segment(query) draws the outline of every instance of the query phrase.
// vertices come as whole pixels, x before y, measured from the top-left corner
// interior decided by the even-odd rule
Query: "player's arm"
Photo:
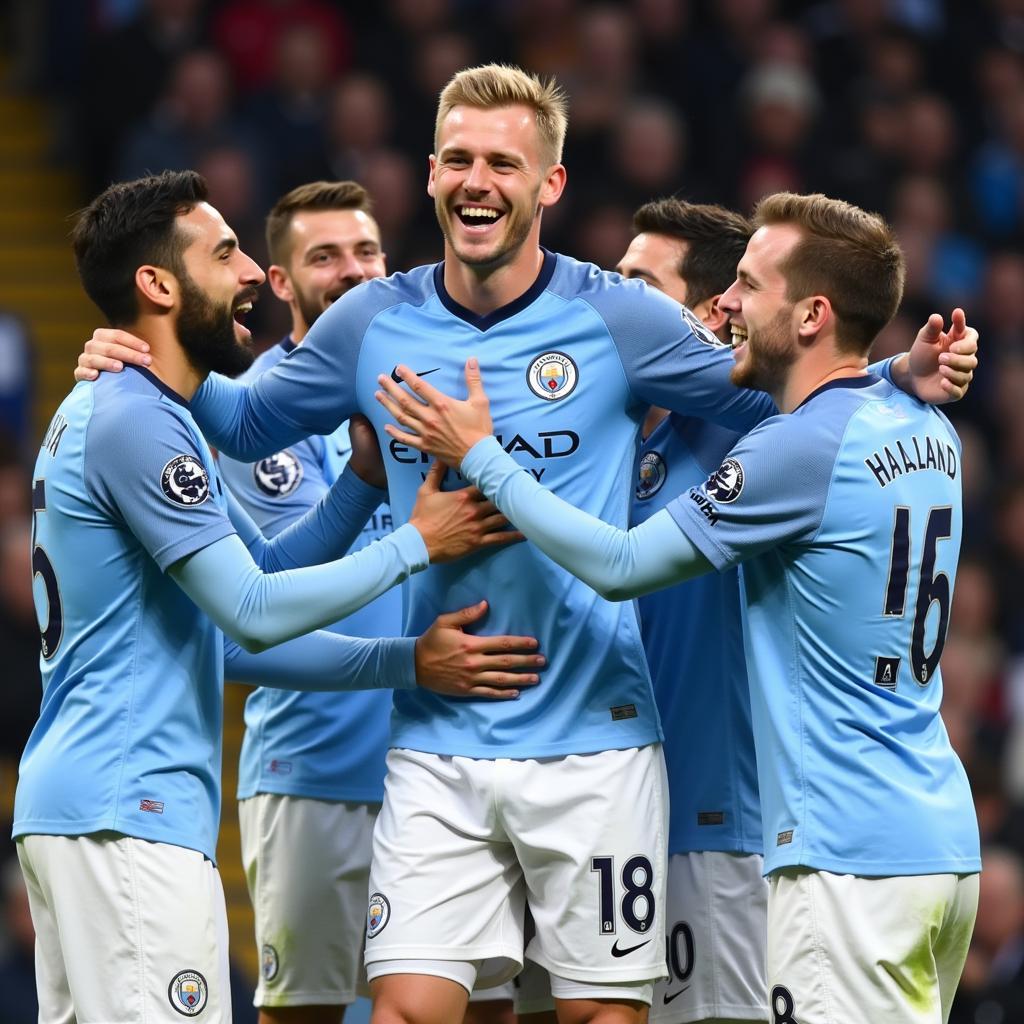
[[[312,434],[329,434],[345,419],[359,411],[354,392],[354,373],[364,326],[373,310],[366,307],[365,296],[350,297],[350,292],[333,304],[317,321],[301,345],[250,384],[243,384],[212,373],[192,398],[189,408],[210,444],[234,458],[248,462],[268,455]],[[99,329],[87,345],[85,354],[80,356],[76,379],[94,379],[97,371],[118,370],[126,361],[145,366],[144,342],[121,330]]]
[[[511,699],[518,696],[518,687],[534,685],[540,678],[534,673],[544,665],[544,657],[536,653],[536,641],[527,637],[475,636],[463,630],[486,614],[486,602],[481,604],[439,617],[421,637],[377,640],[354,638],[319,630],[260,653],[248,653],[232,641],[225,641],[225,675],[237,681],[259,686],[321,691],[385,688],[408,689],[418,686],[443,695]]]
[[[508,522],[491,504],[470,488],[447,493],[439,490],[445,468],[437,463],[429,472],[407,524],[361,551],[333,562],[277,572],[264,572],[236,532],[222,537],[172,563],[168,571],[187,594],[228,635],[249,651],[261,650],[346,617],[431,562],[450,560],[482,548],[506,545],[522,538],[504,529]],[[268,544],[269,549],[281,551],[280,542],[302,528],[300,522]]]

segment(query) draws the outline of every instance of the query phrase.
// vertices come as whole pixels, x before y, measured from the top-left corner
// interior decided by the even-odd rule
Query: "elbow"
[[[246,652],[252,654],[257,654],[261,653],[274,645],[273,641],[269,640],[265,637],[260,637],[248,632],[241,630],[236,626],[230,633],[231,638]]]
[[[631,589],[620,581],[616,582],[608,581],[603,581],[594,587],[603,599],[613,602],[620,602],[631,600],[636,596]]]

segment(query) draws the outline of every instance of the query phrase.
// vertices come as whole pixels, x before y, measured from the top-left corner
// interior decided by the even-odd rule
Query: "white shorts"
[[[666,910],[666,943],[668,978],[656,984],[650,1018],[660,1024],[678,1024],[721,1019],[765,1022],[768,1018],[765,967],[768,885],[762,875],[763,859],[760,855],[708,851],[673,855],[669,858]],[[518,979],[516,1010],[521,1014],[544,1012],[555,1007],[547,972],[528,961]]]
[[[537,931],[526,953],[553,974],[570,981],[611,985],[651,982],[665,975],[663,946],[667,787],[660,743],[645,747],[537,760],[475,759],[393,749],[389,754],[385,801],[375,832],[367,924],[366,962],[389,961],[388,973],[404,973],[396,963],[407,960],[479,961],[476,984],[481,988],[506,981],[522,968],[524,947],[523,918],[527,892]]]
[[[135,1024],[139,1021],[178,1023],[184,1017],[200,1017],[207,1024],[231,1024],[226,908],[219,875],[213,864],[197,851],[108,832],[76,837],[32,835],[19,838],[17,845],[36,933],[36,976],[41,1024]]]
[[[242,858],[255,918],[256,943],[260,954],[260,975],[253,1003],[261,1008],[318,1005],[346,1005],[367,992],[362,959],[364,926],[373,828],[379,806],[272,794],[259,794],[239,802]]]
[[[768,885],[762,874],[763,858],[756,854],[704,851],[673,855],[669,858],[666,939],[668,979],[657,984],[650,1019],[661,1024],[681,1024],[714,1019],[767,1021],[767,991],[765,975]]]
[[[946,1021],[967,954],[977,908],[979,876],[949,874],[869,878],[788,867],[773,872],[769,879],[768,926],[768,986],[774,1024],[847,1024],[851,1021],[898,1021],[902,1024],[941,1024]]]

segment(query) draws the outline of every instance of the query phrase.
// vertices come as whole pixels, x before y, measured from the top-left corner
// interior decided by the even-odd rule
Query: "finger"
[[[78,365],[82,367],[92,369],[98,371],[110,371],[117,372],[123,369],[123,362],[115,357],[102,355],[95,353],[90,353],[84,352],[78,356]]]
[[[403,395],[396,397],[392,394],[387,394],[381,391],[376,391],[375,397],[399,423],[411,429],[416,429],[420,422],[417,416],[411,399]]]
[[[919,339],[929,343],[934,343],[938,341],[944,326],[944,321],[942,316],[937,313],[933,313],[929,317],[925,325],[919,333]]]
[[[964,310],[958,307],[953,310],[951,320],[951,328],[949,334],[950,340],[958,340],[964,337],[966,329],[966,318]]]
[[[517,531],[498,531],[487,533],[480,537],[477,542],[477,546],[481,548],[488,547],[499,547],[521,542],[527,539],[524,534]]]
[[[422,438],[416,434],[411,434],[403,431],[391,424],[385,424],[384,429],[387,434],[401,443],[422,452],[426,452],[427,448]]]
[[[458,628],[479,620],[485,615],[488,606],[486,601],[481,601],[474,605],[465,607],[456,611],[439,615],[435,621],[434,625],[449,628]]]
[[[414,372],[400,363],[396,368],[396,372],[415,394],[426,404],[434,404],[438,398],[443,397],[442,393],[425,381]]]
[[[499,689],[483,686],[474,686],[468,688],[463,692],[462,696],[484,697],[496,700],[511,700],[516,699],[519,695],[519,689]]]
[[[472,685],[485,685],[504,688],[523,686],[536,686],[540,681],[540,677],[535,674],[526,674],[495,671],[481,671],[474,674],[474,680]]]
[[[494,513],[480,520],[480,526],[487,532],[493,532],[504,529],[510,525],[504,515],[499,512]]]
[[[492,653],[509,653],[517,651],[531,651],[536,652],[538,642],[536,638],[529,636],[499,635],[475,635],[469,638],[470,642],[469,647],[476,652],[485,654]],[[532,653],[529,657],[540,658],[539,664],[543,662],[543,656]]]
[[[436,459],[432,464],[424,481],[419,490],[429,493],[435,493],[440,491],[448,467],[443,463]]]
[[[484,392],[480,370],[478,361],[476,357],[470,357],[467,361],[465,367],[465,378],[467,386],[468,399],[480,398],[484,397]]]
[[[99,373],[96,371],[79,365],[74,372],[74,379],[77,381],[93,381],[98,379]]]

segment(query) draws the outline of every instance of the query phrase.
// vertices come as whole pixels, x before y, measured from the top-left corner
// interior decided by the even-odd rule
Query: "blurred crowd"
[[[392,271],[441,258],[441,241],[424,188],[437,93],[457,69],[498,59],[557,76],[571,97],[567,195],[545,215],[544,240],[551,248],[613,268],[630,240],[632,211],[647,199],[672,194],[749,210],[761,195],[778,190],[823,191],[883,213],[896,228],[910,267],[904,308],[877,344],[880,355],[905,349],[926,314],[962,304],[982,336],[983,362],[968,398],[950,412],[962,437],[966,530],[949,636],[942,661],[946,724],[972,779],[987,853],[977,935],[953,1021],[992,1024],[1024,1017],[1024,0],[823,0],[811,4],[772,0],[381,0],[42,0],[15,5],[18,82],[54,101],[56,159],[78,166],[85,200],[111,181],[167,168],[195,167],[208,178],[212,198],[252,255],[266,265],[261,219],[276,197],[299,183],[323,177],[358,179],[372,194]],[[24,501],[6,495],[5,474],[21,471],[0,445],[0,626],[5,653],[37,647],[27,580]],[[278,302],[263,301],[257,330],[270,343],[288,329]],[[21,740],[0,735],[4,752]],[[31,676],[32,654],[16,670]]]

